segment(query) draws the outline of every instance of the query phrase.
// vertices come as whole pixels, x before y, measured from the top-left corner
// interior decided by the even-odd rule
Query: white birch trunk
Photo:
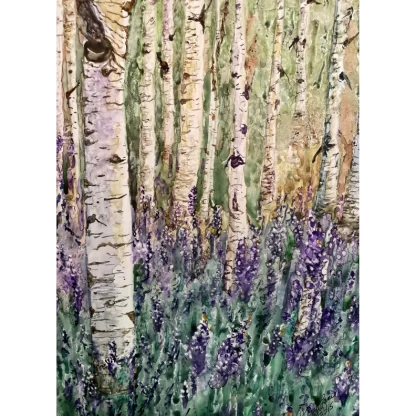
[[[154,182],[156,158],[155,112],[155,90],[154,77],[156,57],[156,0],[145,0],[143,14],[143,72],[139,90],[140,98],[141,119],[140,138],[140,163],[139,186],[138,195],[140,195],[140,188],[144,190],[144,195],[149,202],[153,205],[154,201]]]
[[[169,169],[169,175],[172,174],[173,157],[172,153],[172,149],[174,141],[174,121],[175,107],[174,98],[173,75],[173,42],[169,37],[174,35],[173,4],[173,0],[164,0],[163,13],[163,30],[162,53],[162,58],[167,64],[169,69],[167,72],[163,72],[163,103],[164,107],[163,130],[163,135],[164,147],[162,155],[162,160]]]
[[[208,137],[204,170],[203,191],[201,201],[201,216],[204,221],[209,220],[211,209],[211,200],[213,191],[214,179],[214,166],[217,142],[218,126],[219,117],[218,116],[219,105],[218,88],[218,75],[217,51],[220,46],[221,39],[220,28],[221,23],[220,14],[220,0],[215,0],[215,14],[216,18],[215,35],[215,39],[212,56],[211,75],[211,91],[209,116]]]
[[[353,142],[354,150],[351,169],[348,174],[347,179],[347,184],[344,204],[343,209],[343,215],[341,220],[340,229],[343,234],[350,236],[353,232],[358,233],[359,229],[359,136],[358,132]]]
[[[276,23],[274,45],[270,83],[268,97],[268,103],[265,140],[265,158],[263,168],[261,183],[261,198],[262,212],[265,206],[273,202],[275,197],[277,183],[276,172],[276,131],[277,119],[280,108],[280,87],[281,53],[283,33],[284,13],[284,0],[277,1],[277,19]]]
[[[353,146],[353,153],[351,166],[351,170],[348,172],[344,206],[342,221],[342,229],[349,234],[354,231],[359,233],[360,225],[360,201],[361,197],[360,184],[361,179],[360,164],[360,112],[358,112],[357,129],[357,133],[354,139]],[[358,73],[360,69],[360,54],[359,50],[360,46],[360,39],[359,37],[357,42],[358,46]],[[360,102],[360,97],[358,94],[358,105]]]
[[[296,44],[296,88],[295,111],[295,116],[302,118],[306,115],[306,92],[307,88],[306,75],[306,52],[307,36],[309,27],[310,15],[309,5],[307,4],[307,0],[300,0],[300,12],[298,34],[299,41]]]
[[[67,94],[66,98],[68,117],[66,124],[65,135],[68,139],[70,150],[67,150],[68,166],[67,174],[68,186],[68,193],[66,197],[67,203],[67,210],[69,215],[70,221],[69,227],[82,242],[85,242],[84,226],[84,222],[81,216],[82,209],[81,192],[82,187],[80,181],[80,129],[78,117],[78,104],[76,56],[76,18],[77,16],[75,0],[63,0],[64,12],[64,35],[66,74],[67,83],[66,81]]]
[[[239,156],[245,163],[246,157],[246,136],[243,132],[243,126],[247,126],[248,114],[248,102],[244,95],[246,84],[245,60],[246,56],[246,31],[245,0],[237,0],[236,7],[236,18],[234,38],[232,52],[232,72],[235,84],[234,91],[234,119],[234,140],[232,144],[232,155]],[[234,169],[229,162],[229,215],[228,238],[224,276],[224,283],[226,291],[232,291],[235,286],[235,264],[236,252],[239,241],[246,237],[248,229],[248,225],[246,207],[246,186],[244,176],[244,167],[243,163]]]
[[[324,136],[322,147],[322,156],[320,174],[320,180],[314,202],[314,210],[319,215],[325,212],[329,213],[333,216],[338,200],[338,181],[341,162],[340,148],[338,136],[340,117],[340,107],[342,96],[346,82],[339,77],[344,73],[344,52],[345,48],[344,43],[348,38],[348,29],[351,19],[351,12],[352,0],[337,0],[335,8],[335,20],[330,62],[325,125]]]
[[[63,100],[63,82],[62,78],[63,72],[63,9],[62,0],[57,0],[56,33],[56,81],[57,85],[56,96],[56,136],[57,144],[56,167],[56,177],[57,219],[62,213],[62,209],[63,193],[61,187],[63,179],[63,147],[64,123]]]
[[[193,20],[199,16],[204,6],[204,0],[186,0],[185,5],[185,20],[184,59],[181,89],[181,139],[178,150],[178,163],[173,192],[173,208],[181,213],[179,221],[185,224],[190,224],[191,216],[188,210],[188,195],[192,188],[196,185],[202,145],[203,113],[203,91],[204,65],[203,61],[204,35],[202,26],[200,22]]]
[[[301,336],[303,336],[308,328],[316,335],[319,333],[322,314],[321,299],[321,293],[326,289],[326,279],[328,268],[328,262],[327,258],[324,262],[321,273],[322,283],[322,287],[317,289],[315,286],[317,282],[313,280],[309,274],[304,278],[303,285],[302,296],[298,316],[294,333],[294,338]]]
[[[127,12],[122,9],[124,0],[113,0],[106,2],[90,2],[96,19],[101,22],[89,36],[100,40],[98,50],[88,40],[84,46],[83,81],[83,103],[84,125],[89,132],[85,149],[86,165],[86,193],[85,202],[87,214],[87,231],[86,242],[88,277],[90,290],[92,339],[100,354],[100,362],[95,364],[99,387],[103,392],[115,394],[125,390],[127,386],[116,385],[110,375],[104,360],[108,357],[108,346],[111,341],[116,341],[118,359],[127,357],[134,346],[135,337],[134,328],[132,243],[132,224],[128,176],[125,118],[123,108],[124,70],[124,58],[126,51],[126,39],[129,20]],[[83,9],[84,21],[90,12]]]

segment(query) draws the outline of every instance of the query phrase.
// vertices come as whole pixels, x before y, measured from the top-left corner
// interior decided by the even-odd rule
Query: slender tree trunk
[[[173,192],[173,209],[180,214],[179,221],[184,224],[190,224],[193,218],[188,210],[189,193],[196,185],[202,145],[203,111],[203,71],[204,67],[203,58],[204,36],[202,23],[197,20],[203,10],[204,0],[186,0],[185,5],[185,33],[184,46],[185,52],[181,88],[181,139],[178,151],[178,163]]]
[[[163,31],[162,56],[167,65],[167,71],[162,71],[163,77],[163,101],[164,107],[163,130],[163,135],[164,147],[162,155],[163,162],[168,168],[169,176],[172,176],[173,158],[172,149],[174,141],[174,121],[175,107],[174,98],[173,75],[173,39],[174,31],[173,8],[173,0],[164,0],[163,13]]]
[[[78,106],[78,90],[76,48],[76,0],[63,0],[64,12],[64,38],[65,52],[66,74],[66,100],[67,116],[65,133],[68,145],[66,149],[68,191],[66,197],[69,220],[68,226],[70,229],[81,242],[85,242],[84,223],[82,212],[80,173],[80,132]]]
[[[307,329],[311,330],[314,335],[319,334],[322,314],[321,297],[321,293],[325,291],[326,285],[326,279],[328,268],[328,261],[326,258],[323,264],[322,273],[321,271],[322,277],[321,287],[316,288],[318,282],[308,274],[304,279],[303,284],[302,296],[298,316],[294,333],[294,338],[304,335]]]
[[[64,124],[63,99],[63,81],[62,77],[63,73],[63,9],[62,0],[57,0],[56,35],[56,50],[57,54],[56,61],[56,80],[57,84],[56,99],[56,121],[57,119],[56,128],[57,151],[56,158],[56,179],[57,217],[58,223],[60,223],[63,209],[63,146]]]
[[[307,0],[300,0],[300,13],[298,33],[298,40],[296,44],[296,89],[295,112],[295,117],[303,118],[306,114],[306,93],[307,89],[306,72],[306,66],[307,36],[309,27],[310,15],[309,5],[307,4]]]
[[[244,165],[246,157],[246,140],[248,113],[248,101],[246,93],[246,73],[245,68],[246,46],[246,33],[245,0],[237,0],[236,7],[236,18],[234,38],[232,53],[232,74],[235,83],[234,92],[234,140],[232,146],[232,154],[229,163],[229,217],[228,238],[224,276],[224,283],[226,291],[233,291],[235,287],[235,265],[236,253],[239,242],[246,237],[248,229],[248,224],[246,208],[246,186],[244,176]],[[237,161],[241,157],[241,162]],[[235,160],[236,164],[232,164]]]
[[[123,383],[116,383],[110,373],[106,359],[110,360],[109,343],[115,342],[118,359],[128,357],[135,343],[134,325],[132,244],[132,224],[128,177],[128,164],[123,104],[124,70],[126,47],[126,39],[129,21],[128,13],[123,8],[124,0],[103,1],[78,0],[78,10],[86,25],[83,70],[83,108],[85,131],[86,183],[85,202],[87,214],[87,232],[86,241],[88,280],[90,288],[92,339],[101,357],[95,363],[96,374],[99,388],[105,393],[115,394],[128,389]]]
[[[353,142],[354,149],[352,165],[347,177],[347,182],[345,198],[343,209],[343,214],[340,223],[340,231],[345,235],[349,236],[353,233],[358,234],[359,228],[359,134],[358,132]]]
[[[208,137],[204,170],[203,191],[201,201],[201,216],[204,221],[209,220],[212,204],[212,198],[214,182],[214,166],[217,142],[218,126],[219,115],[218,112],[219,108],[218,85],[218,61],[217,63],[221,41],[221,37],[220,28],[221,24],[220,13],[220,0],[215,0],[215,13],[216,19],[215,34],[215,38],[212,57],[211,74],[211,86],[210,109],[209,116]]]
[[[340,107],[342,96],[346,82],[344,71],[344,57],[345,43],[348,38],[348,29],[352,16],[352,0],[337,0],[335,8],[335,19],[329,73],[329,77],[327,99],[327,106],[325,124],[324,137],[322,145],[322,154],[320,174],[320,180],[314,202],[314,209],[317,214],[320,215],[326,212],[333,215],[338,201],[338,179],[341,161],[339,139]]]
[[[140,97],[141,120],[140,139],[140,164],[139,185],[144,194],[145,198],[153,205],[154,201],[154,182],[156,158],[155,112],[155,87],[154,78],[156,55],[156,0],[145,0],[143,14],[143,72],[139,91]],[[138,194],[141,195],[140,188]]]
[[[274,201],[275,197],[277,183],[276,172],[276,130],[277,118],[280,108],[280,79],[282,67],[281,64],[281,53],[283,33],[284,13],[284,0],[277,1],[277,19],[276,23],[274,45],[270,83],[268,97],[268,103],[265,140],[266,142],[266,150],[261,182],[261,196],[262,214],[264,215],[266,206]]]

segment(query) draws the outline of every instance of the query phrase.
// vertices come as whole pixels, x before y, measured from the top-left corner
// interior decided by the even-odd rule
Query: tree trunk
[[[203,72],[204,66],[203,59],[204,37],[202,22],[197,21],[203,10],[204,0],[186,0],[185,5],[185,33],[184,46],[185,52],[181,88],[181,139],[178,150],[178,163],[173,192],[173,209],[179,213],[179,222],[190,226],[192,216],[188,209],[189,194],[196,185],[202,145],[203,111]]]
[[[296,78],[295,76],[296,85],[295,117],[303,118],[306,113],[306,92],[307,88],[306,75],[306,53],[307,37],[309,26],[310,17],[309,8],[310,7],[307,3],[307,0],[300,0],[300,14],[298,32],[298,40],[296,44]]]
[[[143,192],[145,197],[152,206],[154,203],[154,184],[156,157],[155,113],[155,89],[154,78],[156,55],[156,4],[155,0],[145,0],[143,14],[143,72],[139,91],[140,97],[141,120],[140,137],[140,163],[139,186]],[[137,195],[141,195],[140,188]]]
[[[246,186],[244,176],[244,165],[246,157],[246,140],[248,113],[248,101],[246,93],[246,72],[245,68],[246,46],[246,33],[245,0],[237,0],[236,7],[236,18],[234,38],[232,52],[232,74],[235,83],[234,90],[234,140],[232,146],[231,160],[229,160],[229,215],[228,238],[224,276],[224,281],[225,289],[232,292],[235,287],[235,265],[236,253],[239,242],[246,237],[248,229],[248,224],[246,206]],[[237,163],[233,168],[234,159]],[[238,158],[242,159],[238,163]]]
[[[163,30],[162,53],[162,59],[166,62],[168,70],[163,72],[163,103],[164,107],[163,128],[163,135],[164,147],[162,155],[163,163],[168,166],[169,178],[172,174],[173,158],[172,149],[174,141],[174,121],[175,107],[174,98],[173,75],[173,39],[171,38],[174,34],[173,5],[173,0],[164,0],[163,13]]]
[[[335,8],[335,19],[329,73],[329,77],[327,99],[327,106],[325,124],[324,137],[322,145],[322,154],[320,174],[320,180],[314,202],[314,209],[317,215],[321,215],[326,212],[333,215],[338,202],[338,179],[341,161],[339,139],[340,107],[342,95],[345,87],[346,82],[344,71],[344,57],[345,43],[348,38],[348,29],[352,16],[352,0],[337,0]]]
[[[124,1],[94,1],[78,0],[78,11],[87,25],[86,40],[84,45],[83,80],[83,108],[85,132],[86,181],[85,203],[87,214],[87,230],[86,243],[88,275],[91,305],[92,340],[99,353],[99,362],[94,361],[99,389],[105,393],[115,394],[126,390],[127,386],[122,383],[116,383],[112,377],[105,360],[111,360],[109,349],[110,342],[115,342],[118,359],[128,357],[134,345],[135,338],[134,327],[132,243],[132,224],[128,177],[125,119],[123,107],[124,69],[126,49],[126,39],[129,20],[128,13],[123,10]]]
[[[277,1],[277,19],[276,23],[274,45],[271,75],[268,97],[268,114],[266,124],[265,144],[266,150],[261,182],[261,196],[262,214],[265,215],[265,207],[274,202],[277,184],[276,179],[276,128],[277,118],[280,108],[280,79],[282,67],[281,64],[281,53],[283,33],[284,13],[284,0]]]
[[[62,0],[57,0],[56,33],[56,51],[57,55],[56,60],[56,80],[57,84],[56,99],[56,118],[57,116],[56,129],[57,150],[56,159],[56,192],[57,204],[56,208],[57,220],[60,224],[63,208],[63,146],[64,124],[63,99],[63,81],[62,77],[63,73],[63,9]]]
[[[205,221],[209,219],[212,205],[212,198],[214,182],[214,166],[217,142],[218,126],[219,115],[218,114],[219,105],[218,88],[218,64],[217,60],[221,43],[221,39],[220,26],[221,22],[220,15],[220,0],[215,0],[215,13],[216,19],[215,34],[215,38],[212,57],[211,74],[211,91],[209,116],[208,137],[204,170],[203,191],[201,201],[201,218]]]
[[[85,242],[84,223],[82,213],[81,188],[80,175],[80,133],[78,105],[78,83],[77,78],[76,37],[76,4],[75,0],[63,0],[64,12],[64,38],[65,52],[66,74],[66,102],[67,116],[65,134],[68,145],[66,148],[67,166],[67,173],[68,191],[66,197],[69,220],[67,225],[69,228],[81,242]]]
[[[353,154],[352,165],[347,177],[347,184],[344,204],[343,207],[343,214],[340,223],[340,232],[347,236],[351,236],[352,232],[358,235],[359,227],[359,133],[357,133],[354,142],[354,152]]]

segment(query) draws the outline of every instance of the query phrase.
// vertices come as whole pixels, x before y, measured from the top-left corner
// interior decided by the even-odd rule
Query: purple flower
[[[109,372],[112,377],[115,377],[118,366],[117,361],[117,348],[116,344],[114,340],[111,340],[108,346],[108,355],[105,361],[106,361],[107,367]]]
[[[241,240],[238,245],[236,255],[236,259],[235,274],[238,287],[241,291],[241,299],[245,302],[249,301],[254,280],[256,279],[260,263],[260,255],[259,244],[257,240],[253,240],[251,247],[247,249],[245,240]]]
[[[353,296],[352,301],[350,307],[348,311],[347,319],[350,324],[352,329],[356,332],[358,331],[359,327],[359,307],[358,300],[356,296]]]
[[[334,395],[335,401],[340,401],[342,405],[343,406],[344,406],[349,396],[350,382],[350,378],[348,372],[345,368],[344,371],[339,375],[335,378],[334,387]]]
[[[267,349],[264,354],[264,365],[267,366],[276,354],[278,350],[279,346],[283,346],[283,343],[281,335],[281,330],[283,329],[278,324],[272,332],[270,338],[270,342]]]
[[[244,350],[246,329],[250,319],[241,325],[238,330],[227,336],[226,340],[221,345],[218,352],[214,373],[212,375],[208,383],[212,389],[217,389],[225,386],[229,378],[239,373],[241,365]]]
[[[63,139],[61,135],[58,135],[57,138],[57,146],[56,150],[58,154],[62,149],[63,147]]]
[[[189,194],[188,195],[188,211],[191,216],[192,216],[195,214],[197,201],[197,190],[196,186],[193,186],[191,189]]]
[[[192,364],[192,372],[196,375],[194,376],[199,376],[203,371],[205,367],[206,351],[210,336],[206,314],[204,313],[202,318],[189,344],[189,356],[191,360]]]

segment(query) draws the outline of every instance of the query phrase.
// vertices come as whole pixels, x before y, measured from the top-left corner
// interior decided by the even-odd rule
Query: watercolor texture
[[[359,6],[356,0],[56,0],[56,87],[57,331],[57,416],[213,415],[222,416],[240,415],[287,416],[310,415],[359,416]]]

